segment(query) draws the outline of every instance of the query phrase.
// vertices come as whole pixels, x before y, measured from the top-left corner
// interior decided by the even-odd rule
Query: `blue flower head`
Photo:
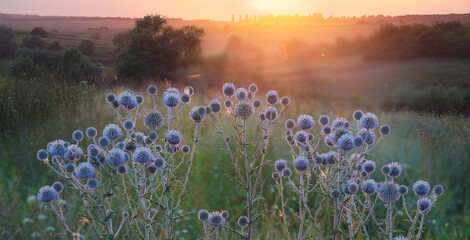
[[[105,136],[111,140],[114,140],[121,137],[122,135],[122,131],[120,127],[118,125],[114,124],[109,124],[104,128],[103,132],[103,136]]]
[[[240,101],[235,105],[234,112],[235,117],[246,120],[250,118],[254,115],[254,108],[252,104],[248,101],[243,101]]]
[[[309,160],[305,157],[303,156],[299,156],[294,160],[293,165],[296,170],[300,172],[306,171],[310,165],[310,164]]]
[[[111,164],[113,166],[119,166],[123,164],[127,161],[124,151],[118,148],[113,148],[112,150],[108,151],[108,153],[106,157],[107,162]]]
[[[206,209],[202,209],[198,211],[198,215],[197,215],[199,220],[205,222],[203,221],[207,221],[209,217],[209,213]]]
[[[118,96],[117,103],[127,109],[134,109],[138,104],[136,97],[135,97],[133,92],[129,90],[123,92]]]
[[[315,122],[312,116],[304,114],[299,116],[297,122],[297,128],[304,130],[308,130],[312,128],[315,124]]]
[[[47,159],[49,155],[47,151],[44,149],[40,149],[37,153],[36,155],[39,160],[45,160]]]
[[[58,192],[52,187],[48,186],[44,186],[40,188],[38,194],[38,201],[40,202],[49,203],[53,201],[58,197]]]
[[[266,119],[271,120],[271,121],[275,120],[278,114],[278,112],[277,108],[273,106],[270,106],[266,108],[264,112],[265,113]]]
[[[205,113],[201,114],[201,112],[200,112],[198,107],[193,107],[189,113],[190,118],[192,119],[194,123],[201,123],[204,117],[205,117]]]
[[[287,164],[288,163],[284,160],[282,159],[278,159],[280,160],[275,161],[275,168],[277,171],[282,172],[282,170],[286,168]]]
[[[91,177],[95,175],[95,170],[93,166],[90,163],[86,162],[81,162],[76,169],[75,174],[76,178],[81,179],[86,179]]]
[[[425,196],[430,192],[431,188],[430,184],[428,182],[421,180],[419,180],[413,184],[412,188],[415,194],[420,197],[424,197]]]
[[[358,121],[359,120],[360,120],[363,114],[364,113],[360,110],[356,110],[353,114],[353,118]]]
[[[217,99],[212,99],[209,103],[209,107],[211,108],[212,112],[217,113],[221,111],[221,102]]]
[[[177,145],[181,142],[183,137],[181,133],[179,131],[175,130],[172,130],[167,132],[165,138],[168,143],[172,145]]]
[[[218,227],[225,224],[225,219],[220,212],[217,211],[215,212],[210,213],[208,217],[207,222],[211,227]]]
[[[238,225],[243,228],[247,226],[249,222],[247,217],[245,216],[240,216],[237,221]]]
[[[397,201],[401,195],[400,196],[399,189],[399,185],[391,181],[387,181],[382,183],[381,183],[377,190],[379,199],[388,204]]]
[[[150,149],[146,147],[140,147],[136,149],[132,156],[133,160],[138,163],[145,163],[149,162],[153,160],[153,155]]]
[[[225,96],[230,97],[234,95],[235,93],[235,85],[231,83],[225,83],[222,88],[223,92],[223,93]]]
[[[90,178],[87,182],[87,186],[92,189],[96,188],[98,185],[98,180],[95,178]]]
[[[422,197],[424,198],[420,198],[417,202],[418,209],[419,213],[424,214],[428,214],[432,207],[432,200],[426,197]]]
[[[371,173],[375,171],[376,167],[376,163],[374,161],[366,160],[363,164],[363,168],[366,172]]]
[[[90,128],[87,128],[86,133],[87,137],[91,138],[96,137],[97,133],[97,132],[96,128],[92,127],[88,127]]]
[[[402,172],[402,167],[399,163],[393,162],[391,163],[389,163],[388,166],[390,167],[390,171],[388,175],[391,177],[396,178],[400,176]]]
[[[346,120],[343,118],[336,118],[332,123],[332,127],[333,131],[337,130],[339,128],[343,128],[348,129],[350,125],[350,123]]]
[[[164,120],[164,118],[161,112],[157,110],[153,109],[152,109],[145,115],[143,120],[144,124],[147,128],[155,130],[160,128],[161,127],[162,127]]]
[[[373,129],[378,127],[379,125],[379,121],[375,114],[371,113],[366,113],[362,115],[359,121],[359,125],[364,128],[367,129]]]
[[[281,103],[284,107],[285,106],[289,105],[290,101],[289,97],[285,96],[281,98]]]
[[[73,161],[73,160],[77,160],[83,157],[84,155],[82,149],[78,146],[74,144],[71,145],[67,147],[67,151],[65,152],[64,157],[65,159]]]
[[[236,96],[237,100],[242,101],[240,100],[245,100],[247,95],[247,92],[245,88],[238,88],[236,91]]]
[[[361,183],[361,188],[365,195],[370,195],[376,192],[378,187],[378,185],[375,180],[372,179],[368,179]]]
[[[51,156],[63,156],[67,151],[67,145],[69,144],[64,141],[59,139],[60,140],[51,141],[53,142],[48,143],[47,148],[47,150]]]
[[[155,95],[158,91],[158,90],[157,86],[153,85],[149,85],[147,89],[147,93],[150,95]]]
[[[307,133],[304,131],[297,131],[294,136],[294,138],[297,142],[301,143],[305,143],[307,141],[308,137]]]
[[[373,144],[373,143],[375,139],[375,134],[372,130],[362,129],[358,131],[358,135],[362,137],[366,143],[366,144],[370,145]]]
[[[78,130],[75,130],[72,135],[72,138],[76,141],[80,141],[82,140],[84,136],[82,131]]]
[[[169,107],[175,107],[179,104],[180,104],[181,99],[181,95],[178,89],[171,87],[164,92],[163,101],[163,103]]]
[[[266,99],[267,103],[272,104],[272,105],[277,103],[279,100],[279,96],[277,92],[278,91],[272,90],[271,90],[266,93]]]
[[[347,133],[345,134],[344,134],[338,139],[337,144],[338,148],[342,149],[340,150],[348,151],[354,148],[354,138],[351,134]]]
[[[320,124],[325,125],[327,125],[329,122],[329,117],[325,115],[322,115],[319,119]]]

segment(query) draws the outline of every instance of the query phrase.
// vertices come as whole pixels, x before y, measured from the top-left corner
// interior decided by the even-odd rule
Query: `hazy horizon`
[[[49,16],[111,17],[142,17],[149,14],[159,14],[171,18],[180,18],[188,20],[203,19],[230,21],[232,14],[236,16],[250,14],[301,15],[307,15],[311,13],[322,13],[325,17],[332,16],[342,16],[381,15],[389,15],[394,16],[412,14],[454,14],[470,13],[470,1],[460,0],[439,1],[435,0],[416,0],[411,3],[405,0],[386,0],[382,1],[366,0],[322,0],[318,1],[298,0],[243,0],[235,2],[218,0],[201,0],[197,1],[185,0],[175,0],[170,3],[157,0],[142,0],[134,2],[123,0],[103,0],[99,1],[85,0],[75,2],[56,0],[45,0],[41,1],[31,0],[3,0],[0,4],[0,12],[8,14],[23,14]]]

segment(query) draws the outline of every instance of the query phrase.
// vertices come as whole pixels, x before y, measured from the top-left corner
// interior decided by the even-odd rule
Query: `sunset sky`
[[[293,14],[306,15],[310,13],[321,13],[325,16],[354,16],[378,14],[390,15],[423,14],[470,13],[470,0],[350,0],[0,0],[0,12],[7,13],[70,16],[106,16],[141,17],[147,14],[159,14],[169,17],[177,17],[187,19],[205,19],[230,20],[232,14],[238,15],[243,14]]]

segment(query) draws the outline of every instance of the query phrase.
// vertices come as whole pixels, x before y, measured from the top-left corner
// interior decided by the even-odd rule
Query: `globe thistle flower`
[[[264,112],[266,116],[266,120],[267,119],[272,121],[275,120],[278,114],[277,108],[273,106],[270,106],[266,108]]]
[[[221,212],[221,216],[225,219],[227,219],[229,216],[229,212],[225,210]]]
[[[158,133],[155,131],[151,131],[148,133],[148,137],[151,141],[155,141],[158,137]]]
[[[402,236],[398,236],[398,237],[393,238],[393,240],[408,240],[408,238]]]
[[[284,95],[281,99],[281,103],[284,107],[285,106],[289,105],[290,101],[289,97],[285,96]]]
[[[238,225],[243,228],[247,226],[249,221],[247,220],[249,219],[245,216],[240,216],[237,221]]]
[[[336,199],[340,197],[341,193],[338,189],[334,189],[330,191],[330,196],[334,199]]]
[[[118,148],[113,148],[113,149],[109,151],[106,157],[107,162],[111,164],[113,166],[119,166],[125,163],[128,159],[126,159],[125,152],[122,150]]]
[[[332,151],[328,152],[327,154],[323,155],[323,159],[327,162],[327,164],[331,165],[335,164],[338,160],[338,154],[336,152]]]
[[[223,218],[221,213],[217,211],[215,212],[210,213],[208,217],[207,222],[211,227],[218,227],[225,224],[225,218]]]
[[[105,162],[106,158],[105,154],[107,153],[105,151],[96,147],[92,147],[94,148],[90,148],[89,153],[87,156],[87,160],[93,167],[97,168],[102,167]],[[95,154],[95,149],[98,152],[96,153]],[[93,154],[90,153],[93,152]]]
[[[108,93],[106,96],[106,101],[110,103],[111,103],[116,100],[116,98],[114,94],[112,93]]]
[[[107,148],[109,146],[110,142],[109,138],[105,136],[103,136],[99,138],[98,142],[99,146],[103,148]]]
[[[406,195],[408,192],[408,187],[404,185],[400,185],[399,188],[399,193],[402,195]]]
[[[360,136],[356,136],[355,138],[354,136],[353,142],[355,147],[358,148],[363,146],[365,142],[363,138]]]
[[[138,163],[145,163],[149,162],[153,160],[153,155],[150,149],[146,147],[140,147],[136,149],[132,156],[134,161]]]
[[[209,212],[205,209],[202,209],[198,211],[198,215],[197,215],[199,220],[204,222],[208,220],[209,216]]]
[[[144,100],[143,96],[139,95],[136,95],[136,99],[138,104],[142,104]]]
[[[149,85],[147,89],[147,93],[150,95],[155,95],[158,91],[158,90],[157,86],[153,85]]]
[[[379,121],[375,114],[369,112],[362,115],[359,121],[359,125],[364,128],[370,130],[368,129],[373,129],[378,127],[379,125]]]
[[[145,134],[144,134],[141,132],[136,132],[135,134],[134,132],[134,137],[133,137],[137,142],[142,143],[142,142],[145,138],[146,137]],[[132,135],[131,136],[132,138]]]
[[[92,127],[88,127],[90,128],[87,128],[86,133],[87,137],[91,138],[96,137],[97,133],[97,132],[96,128]]]
[[[308,141],[310,142],[314,140],[314,134],[312,133],[308,133]]]
[[[293,165],[296,170],[300,172],[303,172],[307,170],[310,165],[310,164],[309,160],[305,157],[303,156],[299,156],[294,160]]]
[[[390,181],[386,181],[386,182],[381,183],[377,191],[379,199],[384,202],[388,204],[396,201],[399,199],[400,195],[398,188],[399,188],[398,184],[395,183]]]
[[[255,84],[254,83],[250,84],[249,88],[248,88],[250,92],[255,93],[257,92],[258,88],[259,87]]]
[[[98,185],[98,180],[95,178],[90,178],[87,182],[87,186],[92,189],[96,188]]]
[[[64,186],[61,182],[57,181],[58,182],[54,182],[52,185],[53,188],[59,193],[60,193],[64,190]]]
[[[225,96],[230,97],[234,95],[235,93],[235,85],[231,83],[225,83],[222,87],[223,93]]]
[[[125,142],[125,149],[130,152],[134,152],[134,151],[138,146],[137,142],[136,141],[131,139],[127,139]]]
[[[259,113],[259,117],[258,117],[261,122],[265,121],[266,120],[266,116],[264,112],[260,112],[262,113]]]
[[[246,99],[247,95],[247,92],[245,88],[238,88],[236,91],[236,96],[237,100],[241,101]]]
[[[65,152],[64,157],[65,159],[70,160],[72,161],[77,160],[83,157],[84,156],[83,153],[82,149],[78,146],[74,144],[71,145],[67,147],[67,151]]]
[[[191,86],[186,86],[184,90],[184,92],[189,94],[191,97],[194,93],[194,88]]]
[[[205,109],[205,111],[206,115],[210,115],[212,112],[212,108],[210,106],[206,106]]]
[[[127,109],[134,109],[138,104],[137,100],[135,97],[133,92],[129,90],[123,92],[118,96],[117,103]]]
[[[287,166],[287,162],[285,160],[281,159],[280,159],[276,161],[275,162],[275,169],[280,172],[282,172]]]
[[[336,118],[332,123],[332,127],[333,131],[337,130],[339,128],[345,128],[347,130],[349,127],[350,123],[346,120],[343,118]]]
[[[58,197],[58,192],[52,187],[48,186],[44,186],[40,188],[38,194],[38,201],[40,202],[49,203],[53,201]]]
[[[191,99],[191,96],[187,93],[185,93],[181,95],[181,102],[185,103],[189,103]]]
[[[388,175],[393,178],[396,178],[400,176],[402,171],[402,167],[399,163],[393,162],[391,163],[389,163],[388,166],[390,167],[390,171]]]
[[[234,112],[235,117],[245,120],[246,120],[252,117],[254,113],[254,108],[252,104],[248,101],[240,101],[235,105]]]
[[[387,175],[389,174],[391,170],[389,166],[388,165],[384,165],[383,167],[382,165],[381,171],[383,175]]]
[[[272,174],[272,178],[275,179],[279,179],[280,175],[279,172],[273,172]]]
[[[154,164],[157,168],[162,168],[164,165],[165,164],[165,160],[163,158],[159,157],[155,159]]]
[[[72,135],[72,138],[75,139],[73,140],[78,142],[82,140],[83,140],[84,134],[83,136],[83,132],[79,130],[75,130]]]
[[[293,129],[295,126],[295,121],[292,119],[288,119],[287,121],[286,119],[285,126],[287,129]]]
[[[126,165],[121,165],[123,166],[119,166],[117,169],[117,172],[122,175],[126,173],[127,171],[126,167],[124,166]]]
[[[252,99],[254,97],[252,92],[247,92],[247,97],[248,99]]]
[[[312,128],[314,126],[315,122],[312,116],[305,114],[304,115],[300,115],[297,120],[297,128],[304,130],[308,130]]]
[[[323,128],[323,132],[325,135],[329,135],[332,131],[331,127],[330,126],[326,126]]]
[[[435,195],[439,195],[443,194],[444,190],[444,187],[441,185],[436,185],[435,187],[434,185],[433,192]]]
[[[424,198],[420,198],[417,202],[418,210],[420,214],[426,215],[431,210],[432,206],[432,200],[426,197],[422,197]]]
[[[47,151],[45,149],[42,149],[38,150],[38,151],[36,155],[39,161],[40,160],[45,160],[47,159],[49,155]]]
[[[178,89],[171,87],[164,92],[163,99],[163,103],[169,107],[173,108],[174,107],[175,107],[180,103],[181,99],[181,95]]]
[[[352,195],[356,194],[359,188],[359,187],[355,181],[353,181],[349,180],[348,182],[347,189],[347,193],[351,195]]]
[[[195,124],[196,123],[201,123],[205,115],[205,108],[203,114],[201,114],[201,112],[198,107],[193,107],[189,113],[189,115]]]
[[[228,108],[232,106],[232,101],[230,99],[226,99],[224,102],[224,106]]]
[[[341,136],[345,134],[349,134],[349,133],[348,129],[344,128],[336,128],[330,136],[332,141],[335,143],[337,143],[337,142]]]
[[[123,211],[125,212],[122,212],[122,217],[125,218],[129,217],[129,213],[127,211]]]
[[[182,148],[182,152],[185,153],[189,153],[190,149],[191,148],[187,145],[184,145]]]
[[[91,177],[95,175],[95,170],[91,164],[87,162],[81,162],[76,169],[75,174],[76,178],[81,179],[86,179]]]
[[[370,174],[368,172],[364,171],[362,171],[361,174],[362,177],[366,177]]]
[[[365,129],[362,129],[358,131],[358,136],[361,136],[368,145],[374,144],[373,143],[375,139],[375,133],[373,131]]]
[[[286,168],[282,170],[282,176],[286,178],[289,178],[291,176],[292,172],[289,168]]]
[[[155,130],[160,128],[161,127],[162,127],[164,120],[164,118],[161,112],[157,110],[153,109],[146,113],[146,114],[143,120],[144,124],[147,128]]]
[[[156,173],[157,169],[156,166],[152,165],[150,165],[147,169],[150,174],[152,174]]]
[[[276,104],[279,100],[279,97],[277,91],[273,90],[271,90],[266,93],[266,99],[267,103],[271,104],[272,105]]]
[[[365,171],[369,173],[371,173],[375,171],[376,167],[376,163],[374,161],[366,160],[362,165]]]
[[[338,148],[342,149],[340,150],[348,151],[354,148],[354,138],[351,134],[347,133],[348,134],[344,134],[338,139],[337,144]]]
[[[221,106],[221,102],[217,99],[212,99],[209,103],[209,107],[211,108],[212,112],[216,113],[220,112],[222,107]]]
[[[117,100],[113,101],[111,104],[110,102],[110,106],[114,109],[116,109],[120,106]]]
[[[253,102],[253,106],[256,108],[259,108],[261,105],[261,101],[259,99],[255,99]]]
[[[181,142],[183,137],[181,133],[179,131],[175,130],[171,130],[166,133],[165,139],[169,144],[173,145],[177,145]]]
[[[286,141],[289,142],[293,141],[293,136],[292,135],[288,135],[287,137],[286,135]]]
[[[114,140],[121,137],[122,135],[122,131],[118,125],[114,124],[109,124],[104,128],[103,132],[103,136],[105,136],[111,140]]]
[[[123,128],[126,130],[130,130],[134,128],[134,122],[133,124],[132,120],[126,120],[123,124]]]
[[[335,144],[333,143],[332,139],[328,136],[326,136],[323,141],[324,141],[325,144],[331,147]]]
[[[319,119],[320,124],[323,125],[327,125],[329,122],[329,117],[325,115],[322,115]]]
[[[431,188],[430,184],[428,182],[421,180],[419,180],[413,184],[412,188],[415,194],[420,197],[424,197],[425,196],[430,192]]]
[[[363,112],[360,110],[356,110],[353,114],[353,118],[357,121],[359,121],[363,115]]]
[[[69,163],[65,165],[65,171],[70,174],[74,172],[75,170],[75,165],[73,163]]]
[[[67,143],[64,141],[59,139],[48,143],[47,148],[47,150],[51,156],[63,156],[67,151]]]
[[[295,133],[294,138],[297,142],[304,143],[307,141],[308,137],[306,132],[304,131],[299,131]]]
[[[371,195],[377,191],[378,186],[375,180],[371,179],[368,179],[361,183],[361,188],[365,195]]]

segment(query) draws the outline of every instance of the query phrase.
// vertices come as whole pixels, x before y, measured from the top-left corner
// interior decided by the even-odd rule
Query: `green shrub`
[[[48,37],[48,33],[47,32],[44,28],[40,27],[35,27],[35,29],[34,27],[30,33],[34,36],[38,36],[42,38],[46,38]]]
[[[16,57],[29,57],[35,64],[44,66],[47,69],[52,73],[56,70],[62,55],[62,53],[57,51],[51,51],[43,49],[37,49],[19,48],[16,52]]]
[[[78,48],[81,53],[88,56],[92,55],[94,52],[94,43],[90,40],[82,40],[82,41]]]
[[[45,48],[46,44],[40,37],[34,36],[33,37],[29,37],[23,38],[21,47],[23,47],[31,49],[37,49],[35,48],[41,49]]]
[[[7,58],[5,59],[13,58],[17,47],[17,45],[15,41],[15,35],[12,29],[7,27],[3,25],[0,25],[0,58]]]
[[[93,80],[100,75],[101,71],[99,66],[92,63],[90,61],[87,57],[82,55],[77,49],[68,49],[63,55],[57,67],[56,76],[59,80],[76,82]]]
[[[16,58],[15,60],[8,65],[7,72],[8,76],[12,78],[19,79],[29,79],[47,77],[48,74],[46,69],[37,65],[28,57],[23,56],[23,57]]]

